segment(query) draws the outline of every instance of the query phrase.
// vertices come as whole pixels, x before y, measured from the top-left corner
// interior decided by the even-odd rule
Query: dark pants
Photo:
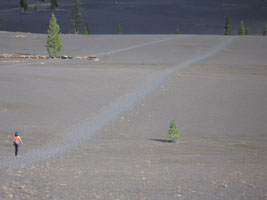
[[[17,156],[19,148],[19,145],[15,143],[14,142],[15,150],[15,156]]]

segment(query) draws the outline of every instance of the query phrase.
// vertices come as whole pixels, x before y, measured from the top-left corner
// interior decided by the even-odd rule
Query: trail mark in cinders
[[[170,38],[160,39],[162,40],[157,40],[141,44],[137,45],[134,45],[124,48],[117,49],[105,52],[98,53],[94,54],[94,56],[99,57],[107,55],[109,55],[122,52],[127,51],[134,49],[143,47],[148,46],[155,44],[157,44],[163,42],[174,40],[181,39],[186,37],[188,36],[182,36],[180,37]]]

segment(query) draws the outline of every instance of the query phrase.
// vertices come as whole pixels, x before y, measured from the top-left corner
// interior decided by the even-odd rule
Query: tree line
[[[48,32],[47,44],[46,45],[47,51],[50,57],[57,57],[61,55],[61,51],[62,47],[60,28],[58,24],[57,25],[57,20],[55,15],[52,11],[52,15],[49,23]],[[81,5],[80,0],[74,0],[74,4],[72,10],[72,24],[73,30],[75,34],[79,34],[83,20],[82,19]],[[224,34],[227,35],[233,35],[231,25],[231,20],[229,15],[227,15],[225,24],[224,28],[225,30]],[[239,30],[239,35],[250,35],[250,29],[244,25],[244,21],[242,20],[241,19]],[[28,9],[28,5],[26,0],[20,0],[20,4],[24,12]],[[86,22],[81,33],[82,34],[86,34],[86,35],[90,34],[90,30],[88,26],[88,23]],[[50,8],[53,10],[59,7],[57,0],[50,0],[51,2]],[[117,31],[118,34],[123,34],[122,28],[120,24],[118,24]],[[263,32],[263,35],[266,36],[267,34],[267,25],[265,24]],[[176,34],[177,34],[181,33],[180,32],[178,28],[176,30]],[[46,0],[41,0],[44,1]]]
[[[244,21],[242,19],[240,22],[239,30],[238,34],[242,36],[246,35],[250,35],[251,33],[249,27],[245,27]],[[226,18],[226,20],[224,28],[225,30],[224,35],[233,35],[231,25],[231,20],[229,15],[227,15]],[[267,24],[265,24],[263,30],[263,35],[266,36],[267,36]]]
[[[82,18],[81,5],[80,0],[74,0],[74,4],[72,10],[72,18],[71,20],[74,33],[89,34],[90,34],[90,30],[88,26],[88,23],[86,22],[81,32],[80,33],[81,26],[83,22]],[[232,29],[231,26],[231,20],[229,15],[227,15],[225,24],[224,28],[225,30],[224,35],[233,35]],[[245,21],[241,20],[239,30],[239,35],[250,35],[251,33],[249,27],[245,27],[244,22]],[[22,13],[27,11],[29,7],[27,1],[28,0],[20,0],[20,5],[22,9]],[[53,11],[57,8],[59,7],[58,0],[50,0],[50,9]],[[120,24],[118,24],[117,31],[118,34],[123,34],[122,28]],[[265,24],[264,27],[263,31],[263,35],[266,36],[267,34],[267,24]],[[180,35],[180,30],[177,28],[175,33]],[[35,12],[38,9],[36,4],[34,7]],[[40,0],[45,2],[47,0]]]
[[[26,12],[30,9],[29,8],[27,0],[20,0],[20,1],[19,3],[22,9],[22,12]],[[58,1],[56,0],[50,0],[50,9],[53,10],[59,7]],[[35,11],[39,10],[38,9],[37,5],[35,5],[34,8]],[[40,0],[44,2],[46,1],[44,0]]]

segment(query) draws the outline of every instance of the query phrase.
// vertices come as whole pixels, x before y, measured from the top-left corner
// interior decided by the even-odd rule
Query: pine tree
[[[82,22],[82,16],[80,6],[80,0],[75,0],[74,5],[72,9],[72,24],[74,31],[74,33],[79,33],[80,26]]]
[[[181,135],[178,129],[178,125],[177,127],[175,120],[172,120],[172,123],[171,121],[169,130],[168,139],[172,142],[176,142],[176,141],[181,139]]]
[[[36,5],[34,5],[34,11],[37,11],[38,10],[38,6]]]
[[[263,36],[267,36],[267,24],[265,24],[263,34]]]
[[[240,24],[239,35],[246,35],[245,26],[243,20],[241,20]]]
[[[83,34],[88,35],[90,34],[90,30],[88,26],[88,23],[86,21],[86,25],[85,25],[83,30]]]
[[[180,32],[178,28],[176,30],[176,34],[180,34]]]
[[[245,33],[246,35],[250,35],[250,30],[247,26]]]
[[[232,35],[232,31],[230,23],[230,16],[228,15],[226,16],[225,31],[225,35]]]
[[[58,1],[56,0],[51,0],[50,9],[53,10],[57,8],[58,6],[59,8]]]
[[[48,30],[48,37],[46,46],[47,50],[48,53],[50,57],[54,57],[61,56],[61,51],[62,47],[61,38],[60,28],[58,24],[57,25],[57,20],[53,12],[52,14],[49,25]]]
[[[24,11],[25,13],[28,9],[28,5],[27,0],[20,0],[20,4],[22,8],[22,13]]]
[[[117,33],[119,34],[123,34],[122,28],[121,28],[120,24],[118,24]]]

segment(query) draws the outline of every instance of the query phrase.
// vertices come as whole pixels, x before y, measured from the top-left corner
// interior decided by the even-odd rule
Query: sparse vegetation
[[[28,5],[27,0],[20,0],[20,5],[22,8],[22,12],[24,12],[28,11]]]
[[[230,20],[230,16],[228,15],[226,16],[225,31],[225,35],[232,35],[232,32]]]
[[[123,32],[120,24],[118,24],[117,33],[119,34],[123,34]]]
[[[59,7],[58,2],[57,0],[51,0],[50,9],[53,10]]]
[[[89,35],[90,34],[90,30],[88,26],[88,25],[87,21],[86,23],[83,30],[82,34]]]
[[[267,36],[267,24],[265,24],[263,34],[263,36]]]
[[[252,34],[250,33],[250,29],[248,28],[246,28],[245,34],[248,35]]]
[[[79,31],[82,21],[82,17],[80,5],[80,0],[74,0],[74,5],[72,9],[72,26],[74,30],[74,33],[79,33]]]
[[[244,24],[243,20],[241,20],[240,25],[239,31],[239,35],[246,35],[245,25]]]
[[[34,11],[37,11],[38,10],[38,6],[36,5],[34,5]]]
[[[57,20],[53,12],[52,14],[49,25],[48,32],[48,37],[46,46],[47,50],[48,53],[50,57],[54,57],[61,56],[61,51],[62,47],[61,38],[60,28],[58,24],[57,25]]]
[[[177,127],[175,120],[172,120],[172,123],[171,121],[169,131],[168,138],[170,142],[175,142],[176,142],[176,141],[181,139],[181,135],[178,129],[178,125]]]

